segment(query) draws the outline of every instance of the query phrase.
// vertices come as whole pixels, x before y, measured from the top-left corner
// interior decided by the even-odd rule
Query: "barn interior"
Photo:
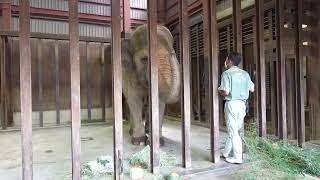
[[[320,66],[320,1],[314,0],[162,0],[155,1],[139,0],[70,0],[1,0],[0,5],[0,125],[0,172],[4,179],[79,179],[80,175],[79,169],[86,163],[95,159],[99,156],[110,156],[115,162],[114,173],[107,178],[129,178],[130,165],[126,164],[132,155],[144,149],[144,145],[133,145],[129,132],[130,126],[130,109],[121,88],[126,82],[119,86],[121,67],[120,39],[130,38],[133,31],[139,26],[148,24],[148,32],[152,34],[152,29],[156,24],[168,27],[173,37],[173,47],[181,68],[181,91],[179,100],[166,105],[162,132],[164,139],[164,145],[160,147],[160,143],[154,140],[151,144],[151,169],[145,174],[160,174],[162,178],[174,171],[183,174],[186,179],[192,179],[192,174],[211,171],[210,176],[203,177],[229,178],[233,179],[232,173],[240,167],[228,164],[218,158],[227,135],[223,109],[223,98],[216,96],[221,73],[225,70],[224,62],[230,50],[240,52],[243,60],[241,67],[249,73],[257,89],[249,98],[250,110],[246,118],[247,123],[255,123],[260,136],[272,136],[301,147],[308,145],[320,146],[320,76],[318,70]],[[160,151],[172,154],[178,163],[173,167],[161,167],[158,163]],[[155,112],[160,108],[153,105],[159,95],[150,89],[149,96],[150,123],[159,118]],[[151,35],[145,34],[146,40],[150,39],[149,50],[154,43]],[[159,133],[151,132],[150,137],[159,137]],[[150,78],[155,80],[154,73],[150,73]],[[111,54],[107,49],[114,46]],[[158,86],[150,83],[151,89]]]

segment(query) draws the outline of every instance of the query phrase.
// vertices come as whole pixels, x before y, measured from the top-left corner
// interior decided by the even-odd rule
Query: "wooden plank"
[[[55,63],[55,94],[56,112],[56,124],[59,125],[60,125],[60,85],[59,76],[60,72],[59,67],[59,52],[58,41],[55,41],[54,45]]]
[[[44,39],[61,40],[68,40],[70,39],[69,35],[57,34],[39,33],[34,33],[34,32],[30,34],[31,39],[32,38]],[[79,39],[80,41],[91,42],[109,43],[112,41],[108,38],[93,37],[81,36],[80,36]],[[2,36],[15,37],[19,37],[19,32],[13,31],[1,31],[0,29],[0,35]]]
[[[209,73],[208,71],[209,77],[208,86],[205,87],[209,89],[209,105],[208,109],[209,113],[210,131],[210,137],[211,157],[213,162],[216,163],[220,161],[220,157],[219,134],[219,107],[218,86],[219,68],[218,53],[218,35],[216,13],[216,1],[207,0],[203,0],[203,11],[204,17],[203,21],[204,29],[204,37],[210,37],[208,38],[204,38],[204,45],[205,61],[207,61],[209,65]]]
[[[191,126],[191,94],[190,89],[191,91],[190,74],[191,70],[190,61],[190,44],[189,46],[190,39],[190,35],[188,21],[188,0],[179,0],[179,16],[180,20],[179,27],[180,33],[179,31],[180,37],[180,61],[182,65],[181,67],[182,79],[181,97],[182,97],[181,103],[182,107],[181,106],[182,112],[182,163],[185,168],[191,168]]]
[[[233,50],[241,54],[242,56],[242,23],[241,6],[241,1],[237,0],[232,0],[232,9],[233,15],[232,13],[233,31]],[[242,67],[243,63],[242,61],[240,66]]]
[[[272,61],[271,60],[270,71],[270,81],[271,99],[271,114],[272,128],[273,131],[272,131],[275,136],[278,136],[278,131],[279,133],[278,127],[277,110],[277,92],[276,81],[277,83],[276,74],[276,62]]]
[[[106,67],[105,64],[106,64],[105,61],[104,44],[105,43],[101,43],[100,53],[102,54],[100,54],[101,60],[101,85],[102,89],[101,92],[101,96],[100,100],[101,98],[102,114],[102,118],[105,122],[106,120],[106,91],[105,93],[106,89],[106,79],[105,75],[106,77],[105,68]]]
[[[33,180],[33,175],[32,140],[32,91],[31,86],[32,88],[31,81],[31,57],[30,34],[30,17],[29,0],[20,0],[20,20],[19,22],[20,26],[20,30],[19,34],[20,38],[19,42],[20,56],[20,82],[21,114],[21,131],[22,153],[22,176],[23,180]]]
[[[256,106],[257,110],[258,113],[256,118],[258,123],[259,136],[264,137],[266,137],[266,86],[265,81],[266,83],[265,56],[264,33],[264,1],[262,0],[255,0],[255,8],[256,12],[255,17],[255,56],[255,63],[257,68],[256,75],[256,99],[255,97],[257,108]]]
[[[40,39],[38,40],[37,49],[37,53],[38,71],[38,103],[39,119],[39,123],[40,127],[43,127],[43,70],[42,72],[43,68],[42,63],[43,59],[42,52],[42,45],[43,47],[42,40]]]
[[[303,86],[304,86],[304,79],[303,66],[302,45],[302,23],[303,9],[303,5],[302,0],[296,0],[296,7],[297,11],[296,16],[296,39],[297,37],[296,44],[296,78],[297,76],[296,83],[296,102],[297,108],[295,112],[296,112],[296,116],[298,124],[298,131],[297,129],[298,135],[298,145],[302,148],[305,144],[305,107],[304,96],[305,94]]]
[[[86,63],[86,87],[87,103],[88,119],[90,122],[91,120],[91,114],[92,104],[91,100],[92,102],[91,89],[91,85],[90,81],[91,82],[90,74],[91,68],[89,60],[90,62],[90,47],[89,49],[90,44],[88,41],[86,44],[86,61],[85,59]]]
[[[160,138],[159,129],[159,103],[158,80],[158,73],[157,50],[157,1],[148,1],[148,29],[149,63],[149,106],[149,111],[151,135],[151,149],[150,154],[151,160],[151,169],[152,173],[156,174],[160,173],[160,157],[159,136]]]
[[[71,82],[71,107],[72,129],[72,176],[73,180],[81,180],[81,166],[80,162],[81,150],[81,139],[80,135],[81,119],[80,93],[80,68],[79,45],[79,29],[78,6],[78,0],[69,0],[69,34],[70,40],[69,44],[70,58]]]
[[[283,44],[284,44],[283,39],[284,35],[283,28],[284,17],[283,13],[284,9],[284,0],[276,0],[276,15],[277,23],[276,27],[277,31],[277,58],[278,56],[277,63],[277,106],[279,129],[279,136],[281,140],[286,141],[287,141],[287,126],[286,107],[286,87],[285,60],[285,54]]]
[[[116,180],[123,179],[123,126],[122,119],[123,121],[122,114],[122,79],[121,56],[121,29],[120,6],[120,0],[112,0],[112,18],[111,22],[112,26],[112,55],[113,83],[113,108],[114,120],[113,124],[114,154],[114,177]]]

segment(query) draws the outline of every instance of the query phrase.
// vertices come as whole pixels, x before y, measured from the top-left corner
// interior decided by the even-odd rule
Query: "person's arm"
[[[230,80],[227,73],[224,72],[222,75],[221,80],[221,84],[219,88],[218,89],[219,94],[222,96],[228,96],[230,93]]]
[[[249,83],[248,85],[250,86],[248,87],[250,92],[254,93],[255,91],[255,86],[251,79],[249,75],[248,76],[249,81],[248,79]]]

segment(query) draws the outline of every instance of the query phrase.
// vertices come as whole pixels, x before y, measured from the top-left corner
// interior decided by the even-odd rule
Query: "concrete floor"
[[[70,149],[71,145],[70,127],[60,127],[58,128],[47,128],[37,129],[33,131],[33,148],[34,170],[34,180],[57,180],[70,179],[71,171],[71,153]],[[161,168],[161,174],[167,175],[173,171],[185,174],[185,179],[205,179],[209,176],[205,174],[191,175],[196,172],[200,169],[223,170],[233,166],[222,161],[216,165],[209,162],[210,157],[209,152],[210,148],[209,137],[209,129],[197,126],[192,126],[191,136],[192,138],[192,169],[184,170],[181,166],[181,126],[180,122],[172,121],[166,121],[163,128],[163,134],[165,138],[165,146],[160,149],[163,151],[175,154],[180,164],[176,167],[172,168]],[[2,148],[0,150],[0,169],[1,179],[8,180],[21,180],[21,133],[18,131],[9,131],[7,132],[0,132],[0,143]],[[104,124],[97,125],[84,126],[81,128],[82,146],[82,152],[81,157],[82,163],[96,159],[97,156],[104,155],[112,155],[112,126]],[[129,125],[124,125],[124,158],[128,159],[132,154],[141,150],[144,146],[135,146],[131,145],[128,133]],[[220,134],[221,146],[222,148],[226,135],[223,131]],[[216,179],[221,179],[221,174],[217,173]],[[211,173],[210,179],[214,179]]]

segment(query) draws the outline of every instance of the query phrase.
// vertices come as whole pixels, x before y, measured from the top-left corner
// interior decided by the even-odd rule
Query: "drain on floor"
[[[82,136],[81,141],[90,141],[94,139],[91,137],[83,137]]]
[[[54,151],[52,150],[46,150],[45,153],[52,153]]]

